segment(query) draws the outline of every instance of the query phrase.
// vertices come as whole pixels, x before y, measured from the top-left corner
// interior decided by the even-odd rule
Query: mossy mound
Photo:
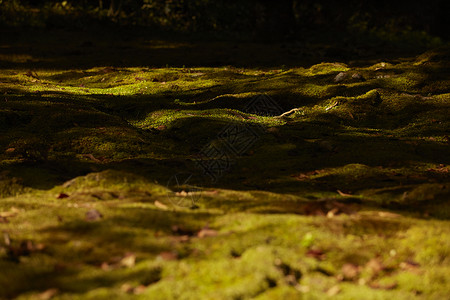
[[[302,67],[241,68],[237,66],[153,68],[151,66],[117,67],[94,65],[79,57],[80,68],[47,68],[49,62],[37,54],[35,59],[43,68],[30,70],[19,66],[20,61],[9,61],[11,68],[0,70],[0,299],[443,299],[449,294],[450,145],[447,130],[450,128],[448,47],[403,59],[313,63]],[[181,54],[188,47],[169,42],[163,51]],[[144,46],[155,52],[161,45],[154,41]],[[244,45],[262,52],[262,45]],[[54,56],[67,59],[67,53]],[[201,57],[212,62],[214,57]]]

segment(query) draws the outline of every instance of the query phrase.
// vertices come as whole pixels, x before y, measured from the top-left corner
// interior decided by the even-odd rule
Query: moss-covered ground
[[[54,30],[51,35],[34,33],[1,36],[0,60],[0,299],[303,299],[444,299],[450,295],[450,58],[448,46],[405,56],[385,57],[370,52],[345,61],[328,57],[315,45],[185,42],[105,36],[97,38]],[[263,99],[274,112],[268,114],[267,107],[254,100]]]

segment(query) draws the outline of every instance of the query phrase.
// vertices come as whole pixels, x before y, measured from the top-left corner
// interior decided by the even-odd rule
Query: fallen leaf
[[[191,238],[187,235],[184,235],[180,236],[172,236],[171,239],[175,242],[188,242],[190,239]]]
[[[237,117],[243,120],[245,119],[245,117],[238,113],[231,110],[228,110],[228,112]]]
[[[363,76],[362,75],[358,73],[354,73],[351,77],[353,79],[363,81],[365,80]]]
[[[365,267],[371,271],[373,277],[378,275],[379,273],[385,269],[385,267],[382,263],[381,259],[379,258],[372,258],[372,259],[368,261]]]
[[[294,287],[294,288],[300,292],[303,293],[307,293],[311,291],[309,290],[311,290],[309,286],[305,285],[301,285],[299,284]]]
[[[297,175],[293,175],[291,176],[295,177],[296,180],[303,181],[308,180],[310,176],[306,174],[299,174]]]
[[[132,293],[133,291],[133,286],[132,288],[131,284],[127,283],[125,283],[121,285],[120,290],[123,292],[128,293]]]
[[[294,275],[290,274],[285,276],[285,281],[288,285],[295,286],[299,284],[298,281]]]
[[[388,212],[379,211],[378,214],[380,217],[387,218],[397,218],[402,216],[399,214]]]
[[[11,244],[11,242],[9,234],[6,232],[4,232],[3,235],[5,245],[9,247]]]
[[[314,215],[321,216],[334,217],[335,215],[344,214],[352,215],[356,212],[358,207],[354,204],[344,203],[337,201],[333,199],[325,199],[307,203],[304,207],[304,213],[307,215]]]
[[[100,212],[95,209],[90,209],[92,210],[87,211],[85,215],[85,219],[88,221],[96,221],[102,218],[103,216]]]
[[[100,268],[104,271],[108,271],[110,270],[110,266],[107,262],[103,262],[100,266]]]
[[[147,288],[145,285],[141,285],[137,286],[135,289],[134,287],[133,293],[137,295],[144,293]]]
[[[61,194],[58,194],[56,198],[58,199],[62,199],[67,198],[70,196],[64,193],[59,193]]]
[[[358,281],[358,285],[366,285],[367,282],[366,279],[362,278],[359,278]]]
[[[334,78],[334,82],[338,83],[342,81],[347,78],[347,73],[343,72],[341,72],[337,74]]]
[[[43,292],[38,295],[38,298],[42,300],[48,300],[52,298],[58,294],[59,290],[55,288],[51,288]]]
[[[216,195],[219,193],[217,190],[212,190],[210,191],[206,191],[203,193],[207,194]]]
[[[440,165],[436,168],[431,168],[427,169],[428,172],[432,172],[444,174],[445,173],[449,173],[449,169],[443,165]]]
[[[92,160],[96,162],[101,162],[100,160],[96,158],[91,154],[85,154],[81,155]]]
[[[354,195],[347,193],[345,193],[339,190],[337,190],[337,191],[340,196],[347,197],[353,197]]]
[[[357,278],[360,272],[360,267],[354,264],[349,263],[345,263],[342,267],[340,276],[341,275],[339,279],[351,281]]]
[[[132,253],[128,253],[120,260],[119,264],[124,267],[128,267],[129,268],[134,266],[136,261],[136,256]]]
[[[8,218],[16,216],[16,215],[21,211],[15,207],[11,207],[9,211],[5,212],[0,212],[0,217]]]
[[[326,292],[328,296],[332,297],[333,296],[337,295],[341,290],[341,288],[337,285],[336,285],[332,287]]]
[[[420,269],[420,265],[417,263],[413,261],[404,261],[406,262],[401,262],[399,265],[400,269],[405,270],[403,271],[408,271],[416,274],[420,274],[422,273]]]
[[[34,250],[34,246],[32,241],[28,240],[26,240],[21,243],[20,247],[23,251],[28,253],[33,251]]]
[[[163,260],[167,261],[174,260],[178,259],[178,254],[175,252],[167,251],[163,251],[165,252],[162,252],[157,256]]]
[[[169,209],[168,208],[168,206],[156,200],[155,202],[154,200],[154,205],[159,208],[165,210]]]
[[[41,251],[45,249],[46,248],[45,244],[41,243],[39,243],[35,245],[34,248],[35,251]]]
[[[110,73],[115,71],[117,70],[112,67],[107,67],[102,70],[100,71],[103,73]]]
[[[332,209],[329,211],[328,211],[326,216],[329,218],[332,218],[333,217],[339,213],[339,209],[338,208],[334,208]]]
[[[215,230],[207,228],[202,228],[197,234],[198,237],[201,238],[209,237],[213,237],[218,235],[218,232]]]
[[[325,253],[322,250],[318,249],[309,249],[306,254],[307,256],[312,257],[318,260],[324,260],[326,257]]]
[[[183,191],[177,192],[176,191],[175,195],[180,197],[184,197],[188,196],[188,193],[186,191],[182,190]]]
[[[171,231],[175,234],[181,235],[183,236],[187,235],[186,236],[190,235],[188,236],[194,235],[194,232],[192,230],[188,230],[183,227],[184,226],[176,225],[172,225],[171,227]]]

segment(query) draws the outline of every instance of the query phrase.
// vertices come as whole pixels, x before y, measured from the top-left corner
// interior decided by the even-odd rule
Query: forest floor
[[[56,31],[46,32],[1,32],[0,53],[0,299],[326,299],[445,299],[450,293],[450,54],[448,46],[419,53],[364,47],[333,47],[317,43],[268,44],[151,39],[135,36]]]

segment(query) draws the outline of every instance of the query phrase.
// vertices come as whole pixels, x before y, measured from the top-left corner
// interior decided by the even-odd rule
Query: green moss
[[[337,299],[377,299],[444,298],[448,293],[449,206],[448,81],[444,54],[437,50],[418,57],[379,63],[368,61],[357,68],[341,63],[322,63],[302,68],[285,69],[276,68],[198,67],[192,68],[102,67],[50,70],[3,69],[0,73],[0,86],[4,99],[0,111],[0,230],[4,235],[0,245],[0,284],[0,298],[34,299],[48,289],[57,288],[55,299],[130,299],[251,299],[299,298],[322,299],[331,294]],[[226,170],[213,183],[196,163],[207,145],[223,146],[218,134],[231,124],[259,128],[257,139],[241,153],[229,145],[221,150],[230,160]],[[253,97],[265,93],[285,111],[296,108],[292,114],[280,118],[246,113],[245,108]],[[178,186],[170,179],[182,172],[192,174],[193,183],[183,182]],[[338,72],[363,75],[364,80],[349,76],[344,82],[334,82]],[[181,206],[174,204],[174,194],[182,204],[195,195],[195,206]],[[27,57],[13,56],[6,58],[20,64]],[[345,275],[345,268],[358,270],[354,276]],[[199,190],[192,194],[189,184],[195,184]],[[383,266],[374,271],[374,259]]]

